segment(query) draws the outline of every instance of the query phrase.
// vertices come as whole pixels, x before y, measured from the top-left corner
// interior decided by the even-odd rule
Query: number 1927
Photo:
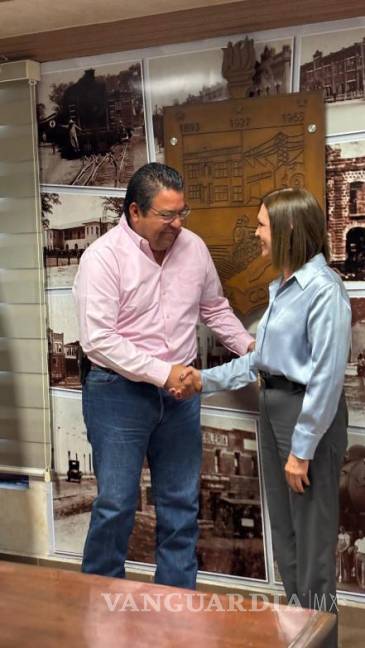
[[[230,127],[235,129],[239,129],[246,128],[250,125],[250,118],[246,117],[241,117],[237,118],[231,118],[230,121]]]
[[[292,112],[288,113],[283,113],[282,116],[282,120],[286,123],[302,123],[304,120],[304,112]]]

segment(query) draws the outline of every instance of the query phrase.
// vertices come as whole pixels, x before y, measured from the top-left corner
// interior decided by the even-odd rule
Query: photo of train
[[[52,74],[40,85],[38,104],[38,131],[41,166],[41,180],[43,184],[62,185],[124,187],[137,167],[147,161],[145,134],[143,97],[141,87],[141,67],[138,62],[123,67],[112,65],[102,68]]]

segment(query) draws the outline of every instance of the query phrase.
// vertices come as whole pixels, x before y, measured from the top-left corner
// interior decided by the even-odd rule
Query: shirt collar
[[[136,231],[132,229],[127,220],[124,213],[120,219],[119,224],[122,229],[130,238],[135,244],[138,247],[148,256],[154,260],[154,256],[149,243],[146,239],[140,236]],[[180,234],[166,252],[165,259],[167,259],[175,245],[180,238],[182,233],[180,230]]]
[[[293,273],[292,277],[296,279],[301,288],[304,290],[306,287],[312,280],[319,270],[327,265],[326,259],[321,252],[313,257],[305,264],[294,273]]]
[[[291,276],[288,281],[291,282],[295,278],[300,287],[304,290],[306,287],[321,268],[327,265],[326,259],[321,252],[313,257],[305,264],[295,272]],[[269,287],[270,299],[273,299],[282,285],[283,278],[281,276],[272,282]]]
[[[120,219],[120,225],[121,227],[140,249],[145,250],[147,245],[148,249],[149,247],[148,241],[142,237],[134,230],[130,226],[124,213]]]

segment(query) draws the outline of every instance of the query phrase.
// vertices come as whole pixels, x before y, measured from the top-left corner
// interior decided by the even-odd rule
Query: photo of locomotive
[[[43,184],[95,185],[118,187],[125,186],[136,168],[147,161],[142,88],[141,67],[139,63],[132,63],[121,69],[121,65],[113,65],[101,68],[44,75],[39,89],[38,116],[38,127],[41,167],[41,179]]]

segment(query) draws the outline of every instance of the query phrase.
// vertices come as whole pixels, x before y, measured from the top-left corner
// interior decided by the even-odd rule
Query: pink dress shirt
[[[145,381],[161,387],[165,384],[173,364],[190,364],[197,355],[196,326],[199,320],[211,328],[228,349],[242,356],[252,339],[235,315],[223,293],[217,273],[207,247],[197,235],[183,228],[166,254],[161,266],[155,260],[148,242],[132,230],[123,215],[119,224],[93,243],[83,254],[73,288],[80,328],[80,343],[87,356],[98,365],[112,369],[132,381]]]

